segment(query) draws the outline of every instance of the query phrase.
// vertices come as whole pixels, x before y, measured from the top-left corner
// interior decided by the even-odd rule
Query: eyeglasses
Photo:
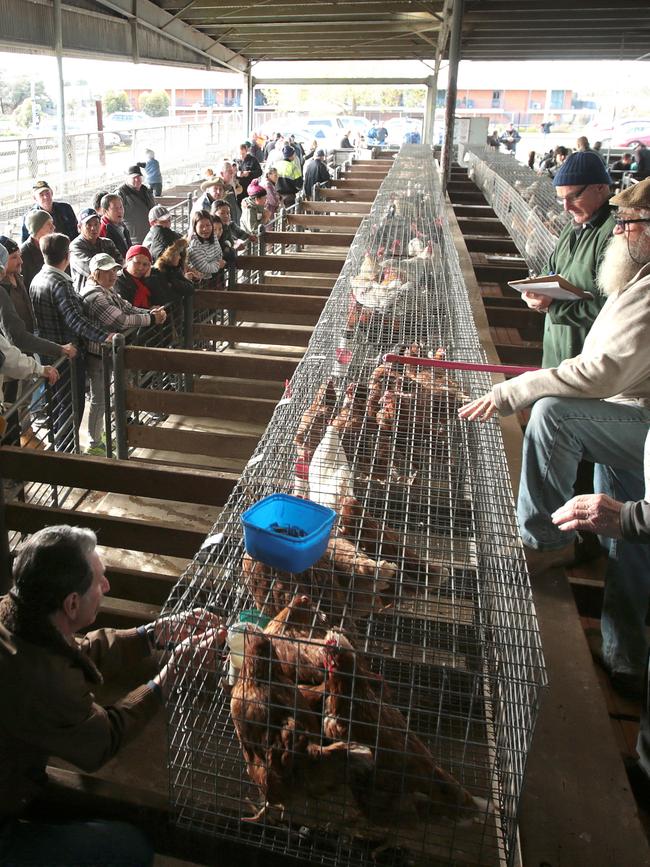
[[[578,191],[574,193],[571,193],[564,197],[557,197],[556,200],[561,206],[568,205],[573,205],[584,193],[591,184],[587,184]]]
[[[625,229],[629,225],[637,223],[650,223],[650,218],[638,218],[632,219],[628,218],[616,217],[614,219],[615,226]]]

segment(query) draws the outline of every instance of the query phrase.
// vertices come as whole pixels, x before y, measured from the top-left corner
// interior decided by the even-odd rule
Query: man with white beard
[[[650,354],[647,347],[650,330],[650,178],[613,197],[609,204],[618,208],[613,236],[597,278],[608,300],[588,333],[581,353],[552,368],[527,373],[494,386],[491,391],[460,408],[459,416],[470,421],[485,421],[497,413],[507,415],[534,404],[525,435],[518,503],[519,526],[531,573],[540,574],[569,560],[576,530],[563,531],[553,523],[552,514],[572,497],[578,463],[582,458],[607,466],[612,483],[611,494],[618,501],[640,501],[644,496],[643,450],[650,423]],[[615,688],[630,695],[639,695],[648,647],[645,631],[645,619],[650,598],[650,548],[611,538],[608,542],[609,556],[601,623],[603,661]]]

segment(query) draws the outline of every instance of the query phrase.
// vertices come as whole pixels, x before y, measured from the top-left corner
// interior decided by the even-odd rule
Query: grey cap
[[[151,208],[148,214],[148,220],[150,224],[157,220],[163,219],[170,216],[170,211],[163,205],[158,204]]]
[[[9,255],[7,250],[4,246],[0,244],[0,269],[4,271],[6,267],[8,261]]]
[[[114,260],[109,254],[101,253],[92,257],[89,263],[89,269],[91,274],[96,270],[108,271],[121,268],[121,265]]]

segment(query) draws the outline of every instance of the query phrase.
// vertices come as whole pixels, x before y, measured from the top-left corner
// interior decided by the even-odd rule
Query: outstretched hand
[[[461,419],[484,422],[488,420],[497,413],[497,407],[492,392],[488,393],[462,406],[458,411],[458,415]]]

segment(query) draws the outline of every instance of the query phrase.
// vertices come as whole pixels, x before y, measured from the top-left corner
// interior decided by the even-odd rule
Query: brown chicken
[[[328,379],[328,383],[321,384],[311,405],[302,416],[298,429],[293,442],[297,446],[299,459],[308,462],[322,439],[326,429],[332,418],[337,400],[336,390],[332,381]]]
[[[368,389],[364,383],[350,383],[346,390],[346,398],[340,411],[332,420],[331,425],[337,431],[343,450],[350,465],[357,472],[366,472],[372,461],[376,431],[376,420],[367,414]]]
[[[422,558],[414,549],[406,545],[404,535],[370,516],[357,499],[348,496],[342,503],[339,525],[342,533],[354,543],[358,543],[370,556],[377,559],[384,557],[399,564],[403,563],[404,570],[419,581],[426,582],[428,587],[435,587],[448,578],[449,570],[441,563]]]
[[[331,632],[326,638],[323,659],[327,673],[323,714],[323,732],[329,739],[360,742],[373,750],[375,761],[374,780],[360,806],[377,821],[394,824],[397,817],[406,823],[423,822],[441,815],[457,818],[466,818],[487,806],[481,799],[476,799],[450,774],[436,765],[430,752],[418,736],[410,731],[407,721],[399,709],[391,705],[391,696],[381,678],[371,672],[365,662],[343,635]]]
[[[321,684],[324,680],[324,670],[322,662],[322,656],[325,638],[330,627],[326,616],[313,605],[310,597],[306,595],[296,595],[287,607],[278,613],[265,627],[264,633],[270,637],[279,660],[282,673],[293,683],[304,684]]]
[[[292,682],[283,674],[281,665],[269,636],[251,631],[245,634],[244,661],[231,696],[230,711],[246,764],[249,777],[259,790],[262,801],[260,809],[248,820],[271,822],[278,818],[315,827],[356,820],[360,815],[354,790],[364,788],[372,768],[372,754],[368,748],[352,743],[335,742],[326,746],[321,745],[321,716],[311,712]]]
[[[332,535],[329,540],[326,552],[310,569],[298,574],[275,570],[245,554],[242,561],[242,579],[251,592],[259,609],[269,616],[274,617],[284,608],[288,606],[295,595],[307,595],[318,602],[322,611],[329,617],[334,625],[344,625],[344,619],[357,620],[383,607],[382,595],[391,589],[394,583],[397,571],[396,565],[390,562],[373,560],[341,536]]]

